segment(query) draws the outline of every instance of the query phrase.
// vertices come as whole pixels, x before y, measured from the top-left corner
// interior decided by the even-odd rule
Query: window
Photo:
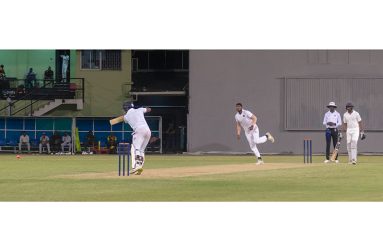
[[[101,55],[99,50],[85,50],[81,51],[81,68],[84,69],[101,69],[100,60]]]
[[[121,70],[121,51],[119,50],[104,50],[106,51],[102,51],[102,69],[105,70]]]
[[[132,67],[133,71],[168,71],[181,70],[188,71],[189,67],[189,51],[185,50],[132,50]]]
[[[81,69],[104,70],[121,70],[121,50],[82,50],[81,53]]]

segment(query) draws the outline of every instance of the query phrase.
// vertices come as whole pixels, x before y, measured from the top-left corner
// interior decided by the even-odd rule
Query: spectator
[[[31,88],[35,86],[36,84],[36,75],[33,71],[33,68],[30,68],[29,71],[26,76],[26,86],[27,88]]]
[[[176,139],[176,131],[173,122],[170,122],[166,131],[165,132],[166,142],[165,146],[166,152],[173,152],[175,151]]]
[[[40,137],[39,150],[40,155],[42,152],[42,147],[45,146],[47,147],[48,154],[50,154],[50,149],[49,138],[50,137],[46,136],[46,133],[42,133],[42,136]]]
[[[5,78],[6,76],[4,68],[4,65],[0,65],[0,80]]]
[[[62,61],[62,82],[67,82],[67,71],[69,63],[69,56],[66,51],[64,54],[65,55],[61,55]]]
[[[62,140],[63,144],[62,142],[61,147],[62,152],[64,152],[65,145],[66,146],[68,146],[68,151],[71,152],[72,146],[71,140],[71,136],[66,133],[65,132],[63,138],[62,136]]]
[[[54,72],[52,71],[50,65],[46,71],[45,69],[44,76],[44,85],[46,85],[48,83],[52,84],[53,82],[53,78]]]
[[[52,150],[57,153],[58,152],[60,151],[61,139],[61,138],[58,132],[54,132],[53,136],[52,134],[51,140]]]
[[[10,116],[12,115],[12,108],[14,104],[13,104],[11,99],[10,96],[11,95],[8,95],[6,101],[8,105],[7,112],[9,117]]]
[[[150,138],[149,142],[147,147],[148,151],[159,151],[161,147],[161,142],[160,138],[154,136]]]
[[[87,142],[86,143],[86,147],[88,148],[88,152],[90,152],[92,147],[92,152],[94,149],[94,147],[96,140],[92,130],[90,130],[87,135],[86,138]]]
[[[117,138],[112,132],[107,138],[107,146],[109,150],[109,153],[116,153],[117,142]]]
[[[20,135],[19,144],[19,152],[21,152],[21,147],[24,145],[26,145],[28,150],[28,154],[30,151],[30,141],[29,136],[25,133],[27,132],[23,132],[21,136]]]

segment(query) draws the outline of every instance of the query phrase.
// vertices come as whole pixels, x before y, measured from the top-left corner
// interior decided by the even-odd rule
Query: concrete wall
[[[324,153],[325,143],[324,132],[295,131],[284,131],[284,103],[283,76],[383,76],[383,51],[294,51],[290,50],[270,51],[253,50],[249,51],[238,50],[212,51],[190,51],[190,103],[188,119],[188,151],[226,151],[247,152],[251,151],[243,134],[241,141],[236,141],[234,116],[235,114],[235,102],[242,102],[245,108],[257,114],[261,136],[268,130],[276,136],[276,144],[267,143],[259,146],[260,151],[266,153],[292,153],[301,154],[303,150],[303,137],[309,137],[313,139],[313,153]],[[369,132],[367,140],[359,143],[359,150],[363,152],[383,152],[383,133],[377,132]],[[342,106],[339,110],[343,115],[344,110]],[[327,111],[324,106],[323,112]]]
[[[131,50],[122,50],[122,68],[120,71],[94,70],[87,70],[81,69],[81,50],[76,50],[76,62],[73,68],[74,70],[72,76],[78,78],[85,78],[85,102],[83,110],[74,112],[64,108],[59,108],[48,114],[52,116],[109,116],[120,115],[122,111],[122,102],[127,99],[124,94],[123,85],[131,82]]]

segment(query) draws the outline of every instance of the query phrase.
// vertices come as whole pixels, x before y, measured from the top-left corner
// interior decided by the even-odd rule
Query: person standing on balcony
[[[54,72],[52,71],[50,65],[47,70],[44,73],[44,85],[46,85],[46,83],[53,83],[53,78]]]
[[[35,86],[36,82],[36,75],[33,71],[33,68],[30,68],[28,73],[26,75],[26,87],[29,88],[33,88]]]
[[[5,79],[6,76],[4,68],[4,65],[0,65],[0,80]]]
[[[67,78],[66,80],[67,75],[67,71],[69,63],[69,56],[65,51],[64,55],[61,55],[62,61],[62,82],[67,82]]]

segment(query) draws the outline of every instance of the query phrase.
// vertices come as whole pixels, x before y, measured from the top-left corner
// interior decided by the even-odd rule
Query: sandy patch
[[[192,167],[167,168],[149,169],[145,169],[141,175],[130,175],[129,178],[142,179],[174,178],[187,177],[208,175],[221,174],[225,174],[263,170],[285,169],[294,168],[304,168],[313,167],[316,165],[309,165],[294,163],[268,163],[261,165],[256,165],[252,163],[250,164],[224,165],[196,166]],[[126,178],[122,176],[120,178],[115,170],[114,172],[96,173],[87,173],[71,175],[61,175],[55,177],[66,178],[91,179]]]

